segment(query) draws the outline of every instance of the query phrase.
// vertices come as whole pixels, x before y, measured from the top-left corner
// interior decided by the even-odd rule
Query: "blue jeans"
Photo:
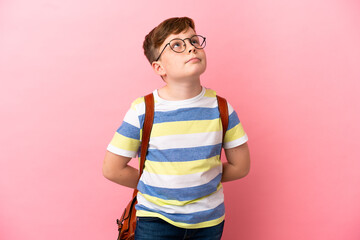
[[[220,240],[223,232],[224,225],[224,221],[217,225],[212,227],[201,228],[195,229],[188,229],[180,228],[170,224],[163,220],[159,218],[155,217],[137,217],[137,223],[135,233],[135,240],[192,240]]]

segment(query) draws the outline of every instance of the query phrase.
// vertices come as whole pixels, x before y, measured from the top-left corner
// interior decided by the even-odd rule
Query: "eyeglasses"
[[[157,61],[159,60],[161,55],[164,51],[167,46],[169,45],[171,49],[175,52],[180,53],[184,52],[186,48],[186,45],[185,40],[188,39],[190,40],[190,44],[196,48],[197,49],[203,49],[206,45],[206,38],[200,35],[195,35],[190,38],[179,39],[179,38],[172,39],[169,43],[167,43],[161,52],[159,56],[155,61]]]

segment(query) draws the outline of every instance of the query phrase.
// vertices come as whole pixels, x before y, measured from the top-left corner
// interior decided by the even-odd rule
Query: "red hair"
[[[185,17],[176,17],[170,18],[165,20],[147,34],[143,43],[144,53],[151,65],[153,61],[155,61],[158,56],[159,52],[159,48],[163,43],[168,36],[172,34],[177,34],[187,30],[191,27],[195,32],[195,26],[194,22],[191,18]]]

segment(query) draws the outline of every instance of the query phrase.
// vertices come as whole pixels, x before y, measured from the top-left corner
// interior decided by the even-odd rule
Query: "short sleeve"
[[[115,154],[127,157],[135,158],[138,152],[140,144],[140,124],[138,114],[136,110],[136,105],[133,103],[130,108],[127,112],[125,116],[121,125],[114,134],[114,135],[107,148],[107,150]]]
[[[249,140],[248,139],[247,135],[244,130],[242,125],[236,112],[228,102],[229,121],[228,126],[228,128],[225,135],[224,144],[224,149],[228,149],[236,147],[245,143]]]

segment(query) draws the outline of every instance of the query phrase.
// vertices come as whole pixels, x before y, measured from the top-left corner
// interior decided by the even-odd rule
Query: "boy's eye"
[[[199,44],[199,41],[196,39],[192,39],[192,43],[195,44]]]
[[[175,41],[171,42],[171,48],[175,49],[179,49],[182,48],[183,44],[183,42],[179,40],[177,41]]]

